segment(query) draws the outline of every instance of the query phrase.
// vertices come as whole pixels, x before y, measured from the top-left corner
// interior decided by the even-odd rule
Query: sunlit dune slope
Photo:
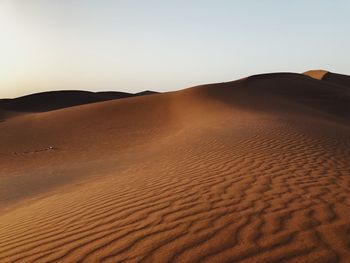
[[[309,70],[309,71],[302,73],[305,75],[311,77],[315,79],[322,80],[324,76],[329,72],[325,70]]]
[[[349,262],[350,255],[350,88],[342,83],[327,79],[317,80],[301,74],[287,73],[257,75],[237,81],[199,86],[175,92],[107,101],[47,112],[23,115],[0,122],[0,212],[0,262],[252,262]]]

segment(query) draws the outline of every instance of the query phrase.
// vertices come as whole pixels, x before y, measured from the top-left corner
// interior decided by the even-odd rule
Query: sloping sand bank
[[[43,113],[30,114],[9,119],[0,123],[0,262],[350,262],[350,88],[346,85],[289,73],[279,73],[254,76],[240,81],[195,87],[177,92],[109,101]]]

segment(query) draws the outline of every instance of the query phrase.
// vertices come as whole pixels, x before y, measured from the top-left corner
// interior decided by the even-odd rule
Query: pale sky
[[[345,74],[350,74],[350,0],[295,0],[291,1],[271,0],[138,0],[0,0],[0,98],[19,96],[42,91],[68,89],[89,90],[93,91],[112,90],[131,92],[146,90],[166,91],[180,89],[199,84],[228,81],[259,73],[283,71],[299,72],[321,68]]]

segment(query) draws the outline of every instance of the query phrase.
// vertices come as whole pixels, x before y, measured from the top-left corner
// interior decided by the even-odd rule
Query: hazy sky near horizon
[[[169,91],[205,83],[228,81],[259,73],[282,71],[302,72],[310,69],[321,68],[350,75],[350,0],[297,0],[291,1],[269,0],[146,0],[73,0],[0,0],[0,98],[19,96],[42,91],[64,89],[74,89],[98,91],[111,90],[134,92],[145,90]]]

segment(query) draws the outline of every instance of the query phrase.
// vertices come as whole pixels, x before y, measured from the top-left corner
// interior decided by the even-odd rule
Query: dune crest
[[[237,81],[199,86],[175,92],[106,101],[46,112],[26,114],[0,122],[0,212],[0,262],[348,262],[350,257],[350,92],[346,78],[329,75],[333,78],[320,81],[301,74],[286,73],[256,75]]]
[[[137,96],[150,95],[155,94],[158,92],[149,91],[145,91],[133,94],[131,93],[111,91],[112,92],[94,92],[75,90],[64,90],[58,91],[43,92],[24,96],[12,99],[0,99],[0,110],[3,110],[15,112],[44,112],[75,106],[111,100],[126,98]]]
[[[303,74],[313,78],[315,79],[322,80],[324,76],[329,72],[325,70],[310,70],[303,73]]]

